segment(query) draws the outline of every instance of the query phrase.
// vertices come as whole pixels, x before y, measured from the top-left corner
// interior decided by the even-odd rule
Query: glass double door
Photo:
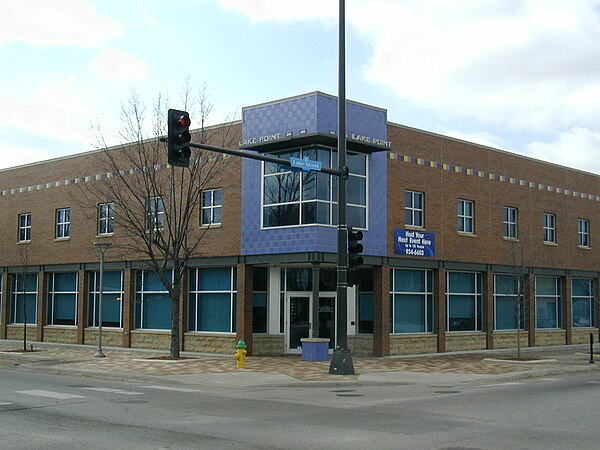
[[[290,353],[297,353],[301,351],[301,338],[313,337],[312,329],[317,325],[313,323],[313,314],[314,308],[318,308],[318,337],[330,339],[329,348],[335,348],[335,320],[336,298],[335,294],[320,294],[319,298],[318,305],[314,303],[312,293],[300,292],[298,293],[288,293],[286,297],[286,350]]]

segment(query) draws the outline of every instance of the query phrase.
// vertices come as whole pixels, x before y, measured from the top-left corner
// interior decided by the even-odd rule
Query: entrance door
[[[312,337],[313,323],[313,308],[317,306],[313,304],[311,293],[303,292],[287,293],[286,310],[286,352],[291,353],[301,353],[301,338]],[[319,323],[319,338],[330,338],[329,349],[335,348],[335,344],[336,328],[335,324],[336,310],[336,299],[335,294],[321,293],[319,300],[319,307],[318,311]]]
[[[287,347],[290,352],[299,352],[301,349],[301,339],[310,337],[311,333],[311,296],[306,294],[288,294],[287,310]]]
[[[335,313],[336,300],[335,296],[320,296],[319,301],[319,338],[330,338],[329,347],[331,349],[335,348],[335,344],[336,330],[335,323],[336,311]]]

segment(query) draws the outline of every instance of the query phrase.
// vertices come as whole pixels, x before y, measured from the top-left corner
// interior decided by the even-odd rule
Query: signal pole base
[[[349,349],[344,349],[336,348],[333,353],[330,365],[329,374],[342,375],[354,375],[355,373],[352,357]]]

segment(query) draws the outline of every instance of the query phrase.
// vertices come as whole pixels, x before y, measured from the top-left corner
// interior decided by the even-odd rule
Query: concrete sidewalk
[[[96,348],[92,346],[40,343],[33,343],[34,352],[22,352],[22,342],[12,341],[0,341],[0,367],[9,366],[17,370],[124,380],[163,381],[180,385],[249,386],[272,386],[352,383],[369,384],[382,383],[395,384],[450,383],[476,380],[511,379],[596,370],[600,370],[600,355],[596,356],[599,364],[590,364],[589,346],[581,345],[524,349],[522,353],[528,361],[514,361],[515,350],[503,350],[377,358],[353,357],[356,375],[329,375],[329,361],[318,362],[304,361],[298,356],[264,357],[247,357],[246,369],[237,369],[233,355],[213,355],[183,352],[183,358],[175,361],[164,359],[169,353],[164,351],[111,348],[104,348],[105,358],[95,358]]]

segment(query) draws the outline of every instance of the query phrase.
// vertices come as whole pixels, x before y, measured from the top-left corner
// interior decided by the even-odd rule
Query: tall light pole
[[[338,177],[338,251],[337,274],[337,339],[336,348],[333,353],[329,371],[330,374],[348,375],[355,374],[351,353],[347,346],[347,268],[348,264],[347,251],[347,234],[348,230],[346,208],[346,183],[348,176],[348,170],[346,164],[346,134],[345,49],[345,0],[339,0],[339,24],[338,89],[338,169],[342,172]]]
[[[99,283],[98,320],[98,346],[96,354],[93,356],[98,357],[106,357],[102,350],[102,320],[103,298],[103,283],[104,261],[105,254],[111,245],[111,242],[94,242],[94,244],[100,257]]]

